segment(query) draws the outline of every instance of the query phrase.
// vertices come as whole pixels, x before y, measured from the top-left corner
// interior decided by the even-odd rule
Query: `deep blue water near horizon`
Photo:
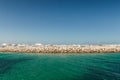
[[[27,54],[17,53],[13,54],[5,53],[0,53],[0,80],[120,80],[120,53],[98,54]]]

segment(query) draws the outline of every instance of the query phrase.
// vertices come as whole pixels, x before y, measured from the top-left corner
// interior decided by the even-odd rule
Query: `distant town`
[[[29,53],[107,53],[120,52],[120,44],[106,44],[90,45],[75,45],[77,44],[69,45],[55,45],[47,44],[47,45],[39,43],[31,44],[16,44],[6,43],[2,43],[0,46],[0,52],[14,52]]]

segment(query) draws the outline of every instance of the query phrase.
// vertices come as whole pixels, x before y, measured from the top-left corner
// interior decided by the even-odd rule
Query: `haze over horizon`
[[[118,0],[0,0],[0,43],[4,42],[23,43],[21,42],[28,43],[39,43],[37,42],[44,43],[59,44],[68,43],[66,44],[76,43],[80,44],[81,43],[120,43],[120,36],[119,38],[120,32],[120,1]]]

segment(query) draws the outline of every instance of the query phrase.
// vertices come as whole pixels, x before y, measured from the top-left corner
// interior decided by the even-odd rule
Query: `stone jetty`
[[[0,48],[0,52],[12,52],[27,53],[111,53],[120,52],[120,45],[47,45],[37,44],[33,45],[19,44],[4,44],[6,43],[2,44]]]

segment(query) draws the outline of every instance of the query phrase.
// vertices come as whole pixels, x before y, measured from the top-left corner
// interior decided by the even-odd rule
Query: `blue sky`
[[[120,43],[120,36],[119,38],[120,32],[120,1],[118,0],[0,0],[0,42],[6,42],[23,43],[21,42],[28,43],[34,43],[38,42],[42,43],[59,44],[71,44],[76,43],[74,44],[89,43]]]

